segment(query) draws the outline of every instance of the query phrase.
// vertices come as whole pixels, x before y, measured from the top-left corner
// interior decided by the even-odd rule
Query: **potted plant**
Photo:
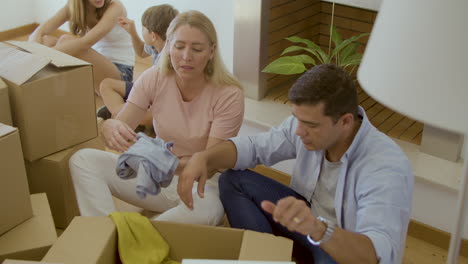
[[[289,75],[302,73],[309,69],[306,65],[313,66],[319,64],[334,63],[338,65],[352,73],[356,66],[360,64],[363,54],[356,51],[356,50],[361,43],[355,42],[362,37],[370,34],[368,33],[364,33],[344,40],[331,21],[330,31],[331,39],[330,39],[328,52],[326,52],[319,46],[312,41],[308,39],[301,38],[297,36],[288,37],[287,40],[295,44],[283,50],[279,58],[278,58],[266,66],[262,71],[267,73],[271,73],[285,75]],[[303,51],[301,54],[290,56],[284,56],[290,52]],[[335,44],[332,50],[331,43],[332,42]]]

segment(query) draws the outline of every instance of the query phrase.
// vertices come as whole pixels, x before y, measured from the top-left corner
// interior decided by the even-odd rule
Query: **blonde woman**
[[[67,4],[63,7],[53,16],[41,25],[33,32],[29,38],[30,41],[34,41],[53,48],[93,64],[94,84],[95,93],[99,94],[99,84],[105,78],[109,78],[120,79],[126,81],[132,81],[133,77],[134,53],[130,35],[122,28],[118,24],[118,18],[127,16],[126,9],[120,1],[116,0],[68,0]],[[51,35],[53,32],[68,21],[71,34],[66,34],[57,39],[57,38]]]
[[[153,126],[157,136],[165,141],[174,141],[173,153],[179,158],[179,165],[174,175],[178,175],[183,169],[188,159],[195,153],[210,147],[237,134],[243,121],[244,99],[240,83],[226,70],[219,54],[216,32],[212,22],[203,14],[197,11],[190,11],[179,14],[171,23],[167,31],[166,43],[155,66],[145,71],[135,83],[125,105],[115,118],[106,120],[103,124],[102,133],[109,148],[122,152],[127,150],[136,139],[134,130],[149,108],[153,117]],[[70,160],[70,167],[81,215],[106,215],[116,210],[112,199],[112,195],[129,203],[145,209],[162,213],[157,219],[162,220],[211,225],[218,225],[224,216],[224,210],[220,201],[216,175],[208,182],[204,197],[199,199],[194,210],[190,210],[181,202],[177,193],[178,176],[174,176],[170,185],[155,196],[148,195],[145,199],[139,199],[136,193],[136,180],[122,180],[116,174],[115,170],[118,154],[96,150],[86,149],[77,152]]]

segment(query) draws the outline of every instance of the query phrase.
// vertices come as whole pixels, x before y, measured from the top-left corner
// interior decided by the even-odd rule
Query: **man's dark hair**
[[[334,64],[321,64],[312,68],[299,77],[290,89],[288,97],[291,102],[296,105],[308,104],[309,105],[316,105],[322,102],[324,103],[324,115],[329,116],[336,122],[341,116],[347,113],[352,113],[356,119],[358,116],[358,106],[356,89],[353,81],[349,75],[345,70]]]

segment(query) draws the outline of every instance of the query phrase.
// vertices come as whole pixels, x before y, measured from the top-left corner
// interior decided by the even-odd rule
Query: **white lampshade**
[[[427,124],[451,131],[468,135],[468,0],[383,0],[362,61],[358,73],[358,80],[365,91],[374,99],[392,109]],[[456,217],[447,221],[454,221],[447,263],[457,263],[458,255],[465,217],[466,201],[468,197],[468,163],[465,156],[461,185],[458,196]],[[468,150],[468,143],[464,148]]]
[[[392,109],[422,122],[444,129],[465,134],[468,130],[468,0],[383,0],[362,61],[358,73],[358,80],[365,91],[373,98]]]

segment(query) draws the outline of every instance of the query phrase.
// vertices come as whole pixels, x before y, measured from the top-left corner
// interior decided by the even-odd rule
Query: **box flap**
[[[17,128],[0,123],[0,137],[6,136],[7,135],[17,130]]]
[[[16,84],[21,85],[29,79],[35,74],[49,64],[50,60],[46,58],[25,52],[19,50],[13,47],[7,45],[3,43],[0,43],[0,76]]]
[[[30,196],[31,198],[31,202],[33,210],[33,215],[36,216],[50,216],[52,215],[48,199],[46,193],[39,193],[35,194],[31,194]]]
[[[75,217],[68,227],[60,236],[42,260],[48,262],[64,262],[68,264],[101,263],[116,263],[117,255],[117,230],[112,220],[108,217]]]
[[[290,261],[292,256],[293,241],[287,238],[273,235],[265,233],[261,233],[247,230],[245,230],[241,247],[240,251],[239,260],[252,260],[285,261]]]
[[[170,257],[175,260],[179,261],[183,258],[200,259],[200,258],[209,259],[231,259],[233,260],[238,258],[243,234],[242,230],[237,229],[180,223],[161,221],[152,221],[153,225],[165,240],[171,247]]]
[[[61,264],[61,263],[54,262],[56,263],[46,262],[30,261],[17,260],[7,259],[1,264]]]
[[[67,67],[74,66],[91,65],[88,62],[81,60],[69,55],[59,51],[40,44],[35,42],[21,41],[7,41],[7,43],[14,45],[35,55],[40,56],[47,59],[52,64],[57,67]]]

